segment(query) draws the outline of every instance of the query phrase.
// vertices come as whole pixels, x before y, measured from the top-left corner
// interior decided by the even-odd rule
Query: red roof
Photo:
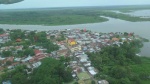
[[[71,42],[75,41],[73,38],[69,38],[68,41]]]
[[[8,34],[0,34],[0,37],[4,37],[9,35]]]
[[[35,56],[31,59],[28,61],[31,62],[38,61],[45,58],[46,56],[44,54],[40,54],[40,55]]]
[[[61,44],[61,45],[65,43],[62,41],[58,42],[57,43],[57,44]]]
[[[16,39],[16,42],[21,42],[23,40],[19,39]]]
[[[30,62],[34,62],[36,60],[33,58],[28,61]]]
[[[11,64],[11,66],[15,66],[19,64],[19,62],[18,62]]]
[[[40,56],[35,56],[35,60],[36,59],[40,60],[46,57],[45,55],[38,55]]]
[[[86,29],[84,29],[84,32],[86,32]]]
[[[35,49],[34,51],[35,55],[41,54],[42,52],[42,51]]]
[[[9,61],[13,62],[14,58],[15,57],[10,56],[12,57],[8,57],[7,60],[8,61]]]

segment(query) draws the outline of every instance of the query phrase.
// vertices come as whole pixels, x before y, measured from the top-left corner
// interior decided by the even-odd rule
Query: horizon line
[[[112,6],[116,7],[120,6],[119,7],[123,6],[121,7],[130,6],[150,6],[150,4],[138,4],[136,5],[110,5],[96,6],[70,6],[56,7],[40,7],[26,8],[14,8],[10,9],[12,8],[4,9],[0,9],[1,10],[19,10],[23,9],[21,10],[32,9],[52,9],[65,8],[78,8],[82,7],[80,8],[89,7],[114,7]]]

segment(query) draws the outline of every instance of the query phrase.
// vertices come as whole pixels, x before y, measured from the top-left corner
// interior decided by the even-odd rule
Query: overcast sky
[[[67,7],[82,6],[102,6],[117,5],[139,5],[146,4],[150,4],[150,0],[24,0],[23,2],[15,3],[16,4],[4,5],[0,5],[0,9],[11,9],[26,8],[37,8],[52,7]]]

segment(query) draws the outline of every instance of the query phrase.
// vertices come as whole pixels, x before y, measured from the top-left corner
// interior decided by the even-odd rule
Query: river
[[[32,30],[45,31],[49,30],[53,30],[68,29],[75,29],[73,28],[78,29],[76,28],[81,29],[87,28],[85,29],[91,30],[97,32],[107,32],[105,33],[110,32],[134,32],[136,34],[148,39],[150,39],[150,22],[131,22],[118,19],[110,18],[109,17],[109,21],[100,23],[94,23],[82,24],[68,25],[52,26],[36,25],[16,25],[4,24],[0,24],[0,28],[9,29],[15,29]],[[150,47],[150,43],[144,43],[145,46],[141,49],[141,53],[139,54],[146,56],[150,56],[150,51],[149,53]]]

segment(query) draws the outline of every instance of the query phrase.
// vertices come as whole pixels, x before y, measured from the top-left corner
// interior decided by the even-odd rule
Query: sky
[[[0,4],[0,9],[13,9],[28,8],[40,8],[55,7],[69,7],[84,6],[108,6],[112,5],[110,6],[115,5],[144,5],[144,4],[148,5],[150,4],[150,0],[23,0],[25,1],[13,4],[6,5],[2,4]]]

